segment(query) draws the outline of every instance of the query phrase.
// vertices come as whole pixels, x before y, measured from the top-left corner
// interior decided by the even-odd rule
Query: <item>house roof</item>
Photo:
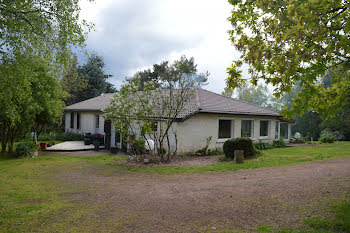
[[[194,88],[195,93],[184,109],[179,115],[178,118],[184,120],[198,113],[210,113],[227,114],[250,115],[265,116],[269,116],[282,117],[279,113],[270,109],[251,104],[217,94],[200,88]],[[103,94],[103,95],[80,102],[66,107],[65,111],[99,111],[103,112],[110,102],[114,94]]]
[[[108,94],[103,94],[99,96],[83,101],[82,101],[66,107],[65,110],[66,111],[101,111],[101,112],[108,106],[114,95],[114,93],[106,93]]]

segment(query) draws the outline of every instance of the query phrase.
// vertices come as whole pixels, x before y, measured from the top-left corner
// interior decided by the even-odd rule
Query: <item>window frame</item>
[[[71,112],[70,115],[70,128],[73,129],[74,129],[74,114],[75,116],[74,112]]]
[[[242,122],[245,121],[251,121],[251,129],[249,138],[253,138],[254,134],[254,123],[255,119],[251,118],[242,118],[241,121],[241,137],[245,137],[247,136],[243,136],[242,133]]]
[[[281,125],[284,124],[286,125],[286,131],[287,137],[282,136],[284,137],[283,138],[288,140],[289,138],[290,140],[289,135],[289,123],[287,122],[280,122],[280,132],[279,133],[281,138]]]
[[[281,121],[277,120],[275,122],[275,126],[276,127],[278,123],[278,127],[276,128],[275,127],[275,136],[275,140],[279,140],[280,138],[280,122]],[[277,129],[277,134],[276,133],[276,129]],[[277,135],[277,137],[276,136]]]
[[[259,122],[260,123],[259,128],[259,138],[268,138],[270,135],[270,128],[271,120],[269,119],[260,119]],[[266,121],[267,123],[267,135],[262,136],[261,133],[261,123],[262,121]]]
[[[98,129],[100,128],[100,114],[95,114],[95,128]]]
[[[225,141],[229,139],[232,139],[234,136],[234,122],[235,118],[225,117],[219,117],[218,120],[218,132],[217,130],[218,136],[217,134],[218,141]],[[230,136],[232,137],[226,138],[219,138],[220,122],[220,120],[229,120],[231,121],[231,125]]]

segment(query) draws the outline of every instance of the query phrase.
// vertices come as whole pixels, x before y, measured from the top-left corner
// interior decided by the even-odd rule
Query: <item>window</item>
[[[77,129],[80,129],[80,113],[77,113]]]
[[[280,123],[280,137],[282,137],[286,139],[290,138],[288,136],[288,123]]]
[[[232,120],[222,119],[220,119],[219,122],[219,127],[218,138],[221,139],[232,138]]]
[[[279,138],[280,133],[279,135],[280,128],[280,122],[278,121],[276,121],[275,132],[275,139],[279,139]]]
[[[242,120],[241,131],[241,137],[252,137],[253,124],[253,120]]]
[[[158,122],[153,121],[152,123],[151,121],[151,128],[153,132],[157,132],[158,128]]]
[[[261,137],[268,136],[269,134],[269,120],[260,120],[260,135]]]
[[[71,112],[70,119],[70,128],[72,128],[73,130],[74,126],[74,112]]]
[[[100,124],[99,120],[100,122],[99,118],[99,114],[96,114],[96,127],[98,130],[99,127],[99,122]]]

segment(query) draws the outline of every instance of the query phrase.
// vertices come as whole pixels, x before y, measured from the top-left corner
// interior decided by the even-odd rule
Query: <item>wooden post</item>
[[[234,159],[236,163],[243,163],[244,161],[244,151],[242,150],[235,150],[234,153]]]

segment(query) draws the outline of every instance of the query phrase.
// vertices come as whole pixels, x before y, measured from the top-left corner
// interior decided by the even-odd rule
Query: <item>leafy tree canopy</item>
[[[58,64],[63,65],[68,64],[70,58],[72,46],[83,46],[86,34],[86,29],[90,29],[91,26],[86,21],[79,19],[80,9],[79,4],[79,0],[67,0],[63,1],[57,0],[30,0],[26,1],[20,0],[2,0],[0,3],[0,51],[1,57],[8,56],[13,56],[19,54],[26,53],[35,54],[47,59],[49,58]]]
[[[117,91],[112,84],[107,81],[108,78],[112,77],[112,75],[105,74],[104,67],[105,65],[102,57],[95,54],[92,54],[88,59],[87,63],[81,66],[78,65],[78,61],[76,57],[73,58],[73,61],[64,76],[61,80],[62,88],[69,94],[65,102],[69,105],[91,98],[101,95],[103,93],[114,93]]]
[[[193,79],[195,86],[200,87],[208,84],[209,71],[207,71],[204,73],[198,73],[197,66],[195,62],[193,57],[189,58],[188,59],[184,54],[180,59],[176,61],[172,64],[169,63],[169,61],[164,61],[159,64],[154,64],[152,69],[147,69],[136,73],[133,77],[129,78],[129,80],[133,79],[134,81],[139,80],[139,90],[143,90],[144,84],[146,82],[153,82],[156,88],[162,86],[166,80],[175,78],[180,80],[182,75],[188,76],[186,77]]]
[[[14,141],[17,137],[22,136],[28,132],[35,131],[39,133],[45,126],[56,122],[61,119],[64,107],[63,98],[63,93],[59,84],[58,76],[51,64],[39,57],[35,57],[26,55],[22,55],[11,59],[3,59],[0,65],[0,118],[0,139],[3,152],[8,144],[9,151],[12,151]]]
[[[349,75],[350,63],[350,20],[349,1],[338,0],[272,1],[267,0],[251,1],[228,0],[233,6],[232,15],[229,19],[234,29],[229,32],[232,41],[237,50],[242,52],[240,59],[236,60],[228,70],[227,86],[234,88],[246,83],[242,77],[240,68],[243,63],[248,63],[252,84],[257,85],[258,80],[261,79],[275,87],[274,94],[278,98],[284,93],[288,93],[298,81],[304,88],[295,99],[292,107],[285,111],[285,116],[292,117],[296,112],[300,114],[304,111],[313,109],[327,117],[334,115],[341,107],[345,103],[349,101],[350,85]],[[328,70],[335,73],[337,77],[333,79],[332,87],[325,88],[319,82],[320,77],[324,76]]]

